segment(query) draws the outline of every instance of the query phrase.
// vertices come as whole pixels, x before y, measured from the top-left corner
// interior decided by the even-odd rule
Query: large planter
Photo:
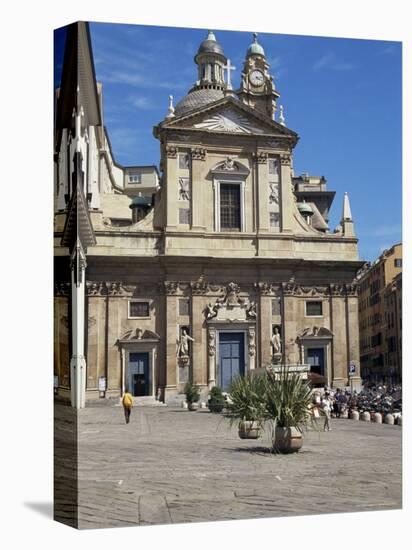
[[[297,428],[293,427],[288,428],[276,426],[275,431],[275,436],[273,442],[273,447],[274,451],[279,453],[286,454],[297,452],[302,447],[303,443],[303,437],[301,432]]]
[[[239,424],[238,434],[241,439],[259,439],[261,432],[261,424],[257,421],[240,421]]]
[[[198,410],[199,406],[200,405],[196,402],[192,402],[194,403],[188,403],[188,410],[190,411],[194,411]]]

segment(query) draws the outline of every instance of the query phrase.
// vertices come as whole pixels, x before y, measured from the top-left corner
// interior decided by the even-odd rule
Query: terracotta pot
[[[301,432],[297,428],[293,427],[288,428],[282,427],[277,426],[275,430],[275,437],[273,441],[273,449],[277,452],[285,454],[296,452],[302,447],[303,443],[303,437]]]
[[[199,406],[200,405],[196,402],[192,402],[194,403],[189,403],[188,406],[188,410],[190,411],[194,411],[198,410]]]
[[[239,426],[238,433],[240,438],[245,439],[256,439],[260,437],[261,429],[259,422],[255,421],[240,421]]]

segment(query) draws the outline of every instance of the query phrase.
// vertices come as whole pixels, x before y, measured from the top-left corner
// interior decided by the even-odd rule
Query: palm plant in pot
[[[248,374],[244,376],[238,376],[233,379],[229,389],[230,402],[228,406],[228,411],[231,418],[231,423],[238,422],[238,433],[240,438],[245,439],[256,439],[260,436],[262,424],[261,425],[265,410],[264,402],[265,384],[264,376]]]
[[[208,406],[210,411],[216,413],[221,413],[226,404],[222,389],[218,386],[214,386],[210,392],[210,397],[208,401]]]
[[[295,372],[291,372],[284,366],[277,372],[268,372],[265,381],[265,410],[264,415],[266,422],[270,423],[272,435],[272,444],[275,452],[284,453],[291,453],[296,452],[303,446],[303,430],[311,422],[310,407],[312,399],[310,383]]]
[[[187,382],[184,387],[184,392],[186,397],[186,401],[188,406],[188,410],[192,411],[197,410],[198,406],[198,402],[200,398],[200,391],[198,387],[193,385],[191,382]]]

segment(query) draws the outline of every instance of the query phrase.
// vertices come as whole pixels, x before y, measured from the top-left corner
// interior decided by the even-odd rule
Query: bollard
[[[357,421],[359,421],[359,411],[355,410],[354,409],[351,413],[351,419]]]
[[[367,411],[363,411],[360,415],[360,420],[363,421],[369,422],[370,420],[370,413]]]
[[[394,416],[390,413],[385,416],[385,424],[392,425],[394,425]]]
[[[348,409],[345,408],[342,412],[341,415],[342,418],[347,419],[348,419]]]
[[[397,419],[397,424],[398,426],[402,426],[402,415],[399,415]]]
[[[206,409],[207,407],[206,402],[200,402],[200,408],[202,409]]]
[[[381,413],[377,412],[375,412],[375,413],[372,420],[373,420],[373,422],[380,424],[382,423],[382,417]]]
[[[182,401],[181,403],[181,407],[184,409],[187,409],[188,407],[187,403],[186,401]]]

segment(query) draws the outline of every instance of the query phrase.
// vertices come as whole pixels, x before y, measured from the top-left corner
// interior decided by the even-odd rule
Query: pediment
[[[171,119],[161,124],[162,128],[193,130],[198,131],[204,131],[212,133],[218,133],[242,135],[268,135],[289,137],[297,141],[298,137],[296,133],[274,121],[272,121],[259,112],[247,106],[238,100],[229,97],[217,101],[202,108],[185,115]]]

